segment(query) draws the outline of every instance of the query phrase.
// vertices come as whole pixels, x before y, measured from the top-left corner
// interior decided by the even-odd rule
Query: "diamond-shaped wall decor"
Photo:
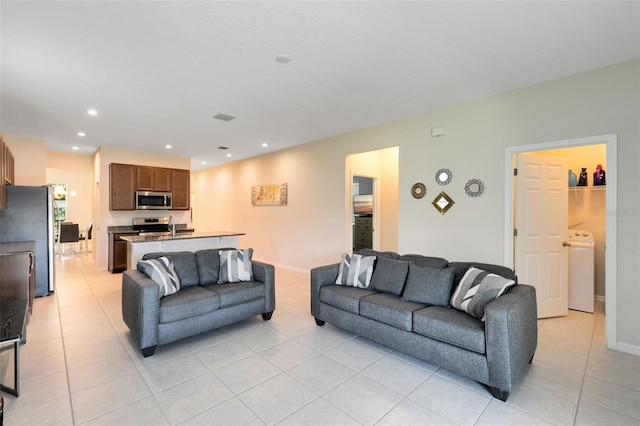
[[[443,215],[456,203],[443,191],[432,201],[432,205]]]

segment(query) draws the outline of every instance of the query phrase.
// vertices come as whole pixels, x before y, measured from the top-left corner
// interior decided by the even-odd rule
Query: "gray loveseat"
[[[450,262],[441,258],[412,255],[401,256],[395,253],[366,250],[359,254],[376,257],[371,284],[367,289],[335,284],[339,271],[339,263],[311,269],[311,312],[320,327],[326,322],[441,367],[489,386],[493,396],[503,401],[507,400],[516,383],[527,370],[537,346],[537,313],[535,287],[518,283],[496,299],[488,303],[484,311],[484,321],[448,305],[448,301],[465,273],[471,266],[518,282],[512,269],[496,265],[467,262]],[[406,300],[410,280],[412,292],[424,291],[437,305]],[[427,278],[434,270],[439,277],[450,274],[451,285],[429,282],[443,280]],[[381,265],[401,265],[408,262],[409,272],[397,271],[386,266],[383,272]]]
[[[252,260],[253,281],[218,284],[219,266],[219,251],[225,249],[212,249],[193,252],[179,252],[151,253],[144,255],[143,259],[156,259],[163,256],[172,260],[182,288],[176,293],[159,298],[160,286],[137,269],[125,271],[122,276],[122,312],[124,321],[137,341],[145,357],[152,356],[157,346],[175,341],[261,314],[264,320],[269,320],[275,308],[275,277],[274,266]]]

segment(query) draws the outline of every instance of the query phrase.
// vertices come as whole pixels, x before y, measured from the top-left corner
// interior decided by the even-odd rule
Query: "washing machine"
[[[568,244],[568,308],[574,310],[592,313],[594,312],[594,250],[595,242],[592,233],[583,230],[569,229],[567,242]]]

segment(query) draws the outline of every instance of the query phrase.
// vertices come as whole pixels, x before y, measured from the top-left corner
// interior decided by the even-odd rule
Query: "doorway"
[[[372,249],[380,251],[398,251],[399,199],[399,147],[395,146],[376,150],[347,155],[345,159],[344,194],[344,251],[351,251],[354,247],[354,178],[359,177],[372,179],[372,204],[371,229],[372,236],[371,241]],[[366,191],[359,188],[358,192]]]
[[[352,181],[353,218],[352,223],[353,230],[352,247],[353,254],[354,253],[364,249],[375,249],[373,242],[374,229],[373,225],[374,223],[375,202],[374,189],[377,179],[370,177],[354,175]]]
[[[603,144],[605,148],[608,168],[607,175],[607,189],[605,197],[606,212],[615,212],[617,204],[616,187],[617,177],[617,134],[609,134],[597,136],[564,140],[505,148],[505,196],[504,215],[505,219],[504,238],[504,264],[514,268],[514,243],[513,239],[514,227],[514,190],[513,167],[515,156],[519,154]],[[605,214],[605,232],[604,245],[606,249],[605,254],[605,283],[606,339],[607,347],[615,349],[617,345],[616,328],[616,303],[617,299],[616,274],[616,250],[617,216],[610,214]]]

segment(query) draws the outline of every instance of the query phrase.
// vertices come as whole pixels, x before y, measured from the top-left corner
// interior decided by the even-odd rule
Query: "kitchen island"
[[[240,236],[245,235],[244,233],[225,231],[213,231],[209,232],[182,233],[159,235],[127,235],[119,237],[123,240],[127,242],[127,269],[135,269],[138,261],[147,253],[156,252],[194,251],[205,249],[222,248],[226,247],[233,248],[237,248]]]

